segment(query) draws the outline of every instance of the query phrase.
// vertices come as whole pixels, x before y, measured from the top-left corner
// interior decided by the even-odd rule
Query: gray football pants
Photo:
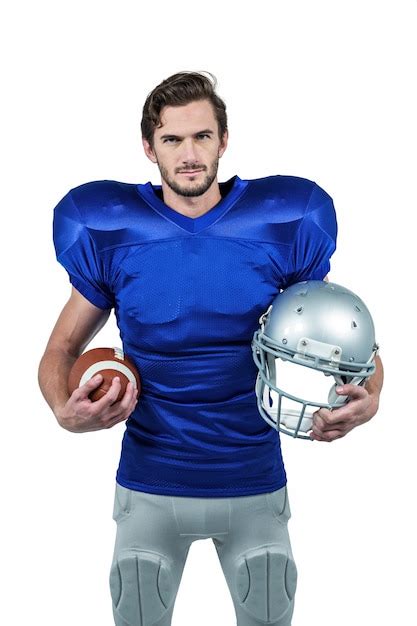
[[[199,539],[212,538],[233,600],[238,626],[258,626],[264,624],[276,626],[290,626],[292,617],[297,574],[291,549],[287,527],[290,511],[286,487],[270,493],[242,497],[216,498],[172,497],[131,490],[116,484],[113,518],[117,523],[116,541],[110,576],[110,586],[113,605],[113,613],[116,626],[170,626],[174,604],[188,552],[192,542]],[[195,615],[195,623],[200,622]]]

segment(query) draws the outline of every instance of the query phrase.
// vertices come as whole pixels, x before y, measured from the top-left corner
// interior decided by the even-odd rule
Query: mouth
[[[201,169],[187,170],[180,171],[179,174],[183,174],[189,176],[191,176],[201,172],[204,171],[202,167]]]

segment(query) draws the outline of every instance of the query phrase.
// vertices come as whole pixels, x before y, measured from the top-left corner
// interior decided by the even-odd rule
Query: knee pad
[[[168,560],[163,556],[154,552],[138,550],[127,550],[121,552],[112,565],[110,575],[110,587],[116,624],[122,626],[150,626],[162,618],[171,606],[175,596],[175,587],[171,567]]]
[[[236,562],[236,590],[239,603],[255,619],[265,623],[274,623],[285,618],[291,617],[297,579],[297,572],[295,564],[290,556],[276,545],[270,545],[251,550],[239,557]]]

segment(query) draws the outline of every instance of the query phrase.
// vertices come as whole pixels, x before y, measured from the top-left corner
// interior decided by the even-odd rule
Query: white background
[[[90,180],[113,179],[128,182],[159,182],[158,171],[143,157],[140,141],[141,110],[147,93],[164,78],[180,70],[209,70],[218,77],[218,93],[227,101],[231,143],[221,162],[220,181],[238,173],[242,179],[281,173],[312,178],[334,197],[340,232],[330,278],[353,289],[366,301],[374,316],[387,378],[379,414],[373,421],[333,444],[283,440],[293,516],[289,526],[300,577],[293,626],[415,625],[416,514],[415,509],[415,268],[416,72],[416,1],[394,0],[217,2],[142,2],[130,0],[32,1],[13,1],[1,17],[2,99],[1,130],[2,169],[1,256],[2,335],[1,540],[2,581],[0,621],[8,626],[31,624],[70,626],[113,625],[108,580],[115,530],[112,513],[115,474],[124,426],[93,434],[75,435],[60,429],[37,387],[37,367],[52,327],[71,290],[65,273],[55,260],[51,236],[52,208],[70,188]],[[172,626],[234,625],[233,606],[211,540],[192,544],[177,599]],[[112,319],[91,346],[118,344],[118,332]]]

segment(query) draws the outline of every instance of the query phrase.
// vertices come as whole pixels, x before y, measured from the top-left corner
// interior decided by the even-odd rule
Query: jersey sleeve
[[[323,280],[330,270],[330,259],[336,247],[337,229],[336,216],[332,198],[316,184],[311,195],[303,218],[300,224],[289,256],[284,288],[294,283],[307,280]]]
[[[53,238],[57,260],[67,271],[71,284],[94,305],[102,309],[108,309],[113,307],[113,297],[103,277],[104,272],[100,258],[96,251],[92,237],[84,223],[79,210],[74,201],[70,191],[58,204],[54,209],[53,230]]]

